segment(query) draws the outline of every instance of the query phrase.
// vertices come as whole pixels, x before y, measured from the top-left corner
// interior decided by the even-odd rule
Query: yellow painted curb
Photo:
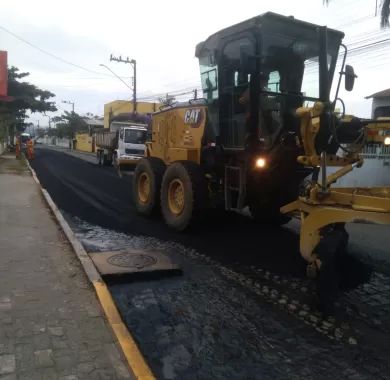
[[[156,380],[138,348],[136,343],[123,323],[109,291],[104,283],[99,281],[93,282],[96,292],[110,324],[115,334],[129,364],[137,379],[144,380]]]
[[[44,197],[55,217],[68,239],[82,265],[87,276],[93,285],[100,303],[103,309],[110,326],[117,339],[131,371],[137,380],[156,380],[132,336],[124,324],[117,308],[106,285],[103,281],[100,275],[86,251],[78,240],[48,192],[42,186],[34,170],[27,160],[26,163],[35,181],[38,185]]]

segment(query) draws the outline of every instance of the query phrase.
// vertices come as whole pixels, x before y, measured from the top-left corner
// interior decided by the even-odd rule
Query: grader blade
[[[381,188],[336,188],[330,189],[325,193],[318,193],[314,198],[312,190],[310,197],[301,197],[296,201],[281,208],[281,213],[300,215],[301,224],[300,235],[300,253],[308,263],[308,274],[316,279],[318,297],[322,308],[329,310],[336,299],[341,279],[341,263],[347,251],[348,235],[345,229],[345,223],[390,224],[390,187]]]

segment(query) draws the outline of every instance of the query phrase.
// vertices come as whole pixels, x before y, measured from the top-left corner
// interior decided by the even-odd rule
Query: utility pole
[[[122,56],[116,57],[112,54],[110,56],[110,61],[114,61],[124,63],[130,64],[132,66],[133,70],[133,110],[135,114],[137,111],[137,77],[136,66],[136,62],[135,58],[130,60],[128,56],[126,59],[122,59]]]
[[[48,125],[50,131],[51,128],[51,117],[49,115],[45,115],[47,118],[48,116]],[[38,124],[38,129],[39,127],[39,122]]]
[[[64,101],[63,99],[62,103],[69,104],[73,105],[72,106],[72,113],[74,113],[74,107],[75,103],[70,101]]]

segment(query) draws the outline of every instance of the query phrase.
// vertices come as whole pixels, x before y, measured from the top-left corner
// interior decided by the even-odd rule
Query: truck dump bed
[[[117,133],[109,130],[101,130],[96,132],[95,139],[96,145],[101,148],[108,149],[115,149],[116,147],[117,141]]]

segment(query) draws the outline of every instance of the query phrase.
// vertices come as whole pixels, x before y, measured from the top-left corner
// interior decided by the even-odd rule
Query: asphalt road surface
[[[183,276],[158,278],[112,283],[110,287],[122,315],[135,337],[158,379],[271,379],[280,378],[331,379],[335,378],[358,379],[390,379],[390,278],[382,261],[388,251],[388,230],[382,230],[376,248],[368,234],[352,228],[352,247],[358,257],[363,257],[370,251],[375,270],[356,259],[350,262],[348,283],[336,306],[336,313],[331,316],[322,315],[312,307],[314,288],[305,276],[305,263],[299,255],[297,227],[294,223],[285,228],[258,226],[247,217],[238,214],[212,212],[198,229],[184,235],[169,230],[159,218],[150,220],[136,215],[132,199],[132,175],[119,177],[113,168],[99,167],[88,160],[56,150],[41,148],[36,149],[36,158],[32,164],[42,184],[48,191],[87,250],[95,252],[131,248],[160,250],[182,266]]]
[[[288,229],[257,225],[248,218],[235,213],[211,212],[206,219],[207,221],[196,230],[189,233],[177,233],[167,228],[160,218],[148,219],[136,214],[132,198],[132,176],[123,176],[121,179],[112,167],[100,167],[94,164],[59,151],[40,148],[36,150],[36,158],[32,165],[39,175],[41,183],[49,192],[59,208],[71,215],[96,225],[132,234],[149,236],[168,241],[175,241],[191,247],[203,253],[220,259],[225,262],[239,258],[247,264],[261,264],[262,269],[267,269],[280,273],[287,273],[300,276],[304,275],[306,266],[298,251],[298,237],[296,233]]]

